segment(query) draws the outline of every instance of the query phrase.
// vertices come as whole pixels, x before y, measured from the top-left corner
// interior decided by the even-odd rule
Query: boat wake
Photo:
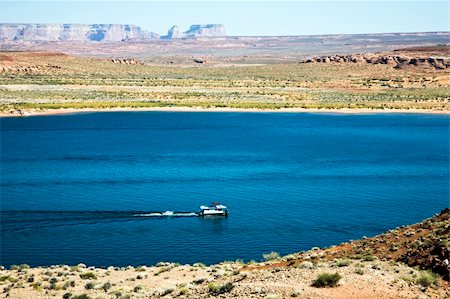
[[[167,211],[163,212],[159,212],[145,213],[135,214],[132,216],[137,217],[195,217],[199,216],[199,214],[194,212],[178,212],[170,211]]]

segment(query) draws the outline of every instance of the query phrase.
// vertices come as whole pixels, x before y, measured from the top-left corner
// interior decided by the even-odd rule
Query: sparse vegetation
[[[267,254],[263,254],[263,257],[265,261],[268,261],[278,259],[280,258],[280,254],[277,252],[271,252]]]
[[[312,284],[312,286],[320,288],[327,287],[336,287],[338,282],[342,278],[340,274],[336,273],[332,274],[333,273],[325,273],[321,274],[316,278]]]
[[[419,274],[421,275],[416,279],[416,283],[422,286],[423,287],[428,287],[432,285],[436,284],[438,276],[430,271],[423,271]]]
[[[233,283],[229,282],[226,283],[222,285],[219,285],[215,283],[210,283],[208,284],[208,288],[210,293],[215,296],[226,293],[230,292],[233,288],[234,287]]]
[[[18,271],[28,269],[31,267],[27,264],[23,264],[19,265],[11,265],[10,268],[12,270],[16,270]]]
[[[93,272],[84,272],[86,273],[81,273],[80,276],[82,279],[96,279],[97,277],[97,275]]]
[[[115,108],[182,107],[219,107],[269,109],[292,108],[316,108],[331,109],[354,108],[383,109],[434,109],[449,110],[449,88],[444,75],[417,71],[413,73],[382,65],[354,65],[280,64],[238,67],[213,67],[209,68],[152,66],[142,65],[133,66],[112,64],[103,60],[78,57],[74,59],[66,56],[54,57],[27,56],[27,53],[6,53],[18,62],[32,64],[50,63],[60,65],[60,69],[43,70],[30,73],[0,73],[0,110],[25,109],[91,108],[98,109]]]
[[[363,275],[364,274],[364,270],[360,268],[357,268],[355,271],[355,273],[359,275]]]
[[[348,259],[340,259],[342,260],[338,260],[335,265],[338,267],[345,267],[350,265],[351,263],[352,262]]]
[[[90,290],[94,288],[95,287],[95,283],[91,282],[90,282],[86,284],[85,287],[86,290]]]
[[[112,286],[110,282],[109,282],[107,282],[103,284],[102,288],[106,293]]]

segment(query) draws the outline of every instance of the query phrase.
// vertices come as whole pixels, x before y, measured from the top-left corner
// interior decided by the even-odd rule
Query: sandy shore
[[[104,109],[92,108],[74,109],[76,108],[38,110],[34,109],[26,110],[13,110],[0,112],[0,117],[11,117],[55,115],[82,113],[107,112],[190,112],[238,112],[267,113],[305,113],[356,114],[377,114],[392,113],[425,114],[450,114],[449,110],[408,109],[369,109],[365,108],[357,109],[342,108],[344,109],[294,108],[267,109],[247,108],[249,109],[240,108],[227,108],[217,107],[213,108],[195,107],[150,107],[148,108],[106,108]]]

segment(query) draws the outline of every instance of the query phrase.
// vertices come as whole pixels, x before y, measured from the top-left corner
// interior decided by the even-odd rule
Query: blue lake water
[[[1,119],[1,193],[0,264],[6,265],[26,263],[31,265],[74,264],[81,262],[95,266],[153,264],[159,261],[215,263],[224,260],[260,260],[262,253],[277,251],[283,254],[335,244],[352,239],[376,235],[396,226],[410,224],[431,216],[449,205],[449,115],[384,114],[362,115],[292,113],[234,113],[118,112]],[[155,211],[196,211],[200,205],[219,200],[230,208],[229,218],[206,219],[195,217],[166,218],[136,217],[136,213]]]

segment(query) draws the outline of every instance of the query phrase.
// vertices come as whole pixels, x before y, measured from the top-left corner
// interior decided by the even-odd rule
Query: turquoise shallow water
[[[0,263],[5,265],[27,263],[31,265],[68,264],[84,263],[97,266],[150,264],[164,260],[184,263],[203,262],[208,263],[238,259],[261,259],[261,253],[277,251],[283,254],[377,234],[396,226],[412,223],[431,216],[449,205],[449,115],[382,114],[364,115],[289,113],[236,113],[118,112],[1,119],[1,192]],[[219,200],[230,208],[230,216],[226,219],[136,217],[135,214],[156,211],[196,211],[200,205]]]

